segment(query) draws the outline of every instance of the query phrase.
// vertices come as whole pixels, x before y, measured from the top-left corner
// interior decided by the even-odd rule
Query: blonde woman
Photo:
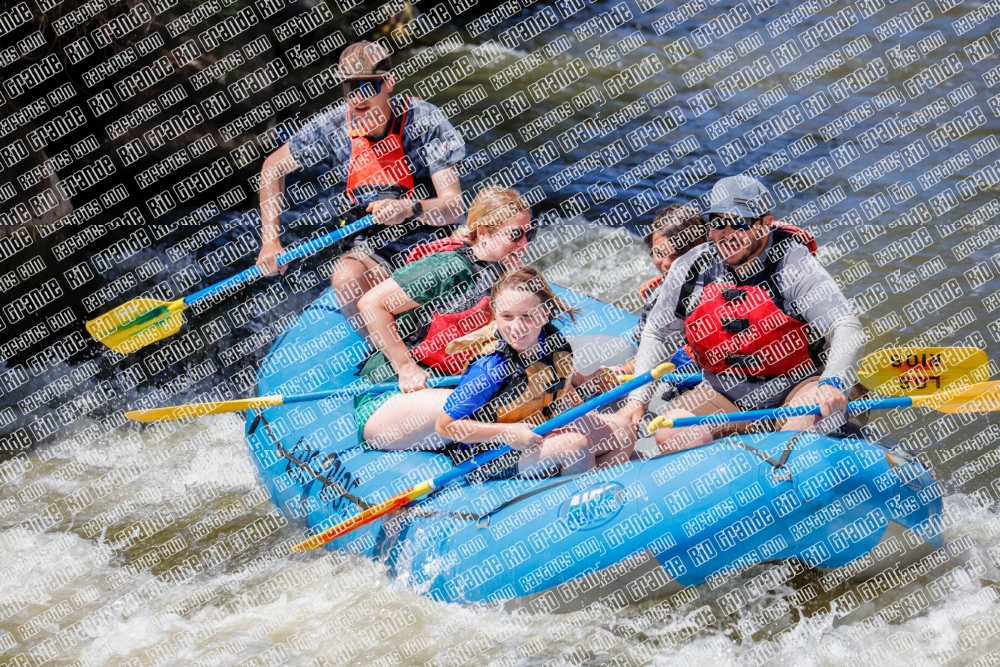
[[[465,233],[468,242],[447,244],[395,271],[390,278],[371,289],[359,301],[359,309],[376,350],[363,366],[361,376],[371,384],[399,380],[400,390],[377,395],[362,395],[355,400],[355,416],[360,440],[381,449],[440,448],[445,442],[435,433],[434,422],[451,390],[428,388],[426,382],[430,374],[450,375],[462,373],[473,352],[467,349],[449,354],[448,343],[489,326],[492,319],[488,298],[493,285],[505,272],[517,268],[536,231],[532,225],[530,207],[515,190],[487,186],[477,194],[469,209]]]

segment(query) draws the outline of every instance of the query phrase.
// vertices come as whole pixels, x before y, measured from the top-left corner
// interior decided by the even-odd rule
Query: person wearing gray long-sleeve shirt
[[[708,243],[679,259],[671,268],[641,338],[634,372],[642,373],[669,359],[673,351],[687,340],[704,371],[704,383],[668,405],[667,418],[791,405],[820,404],[824,417],[844,411],[847,403],[845,378],[853,378],[866,341],[861,324],[838,285],[802,242],[789,232],[777,226],[770,212],[770,193],[756,180],[742,175],[719,180],[710,194]],[[709,443],[726,428],[693,427],[685,429],[663,429],[657,432],[657,443],[666,452]],[[624,410],[635,420],[651,398],[650,388],[634,391]],[[802,430],[812,427],[815,417],[802,417],[786,420],[783,430]]]

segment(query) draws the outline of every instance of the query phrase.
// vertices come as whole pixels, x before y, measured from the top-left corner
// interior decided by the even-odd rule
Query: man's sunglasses
[[[711,230],[724,230],[727,226],[736,231],[749,231],[760,218],[732,217],[724,217],[714,214],[709,216],[708,223]]]
[[[530,243],[537,236],[538,228],[533,226],[526,230],[518,228],[508,230],[508,237],[511,243],[518,243],[523,236]]]
[[[342,93],[345,98],[349,98],[359,96],[365,99],[369,99],[374,97],[380,93],[384,82],[382,79],[373,79],[369,80],[354,80],[341,82],[341,87]]]

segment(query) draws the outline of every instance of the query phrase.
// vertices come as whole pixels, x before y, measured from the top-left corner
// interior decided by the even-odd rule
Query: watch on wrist
[[[839,377],[835,376],[831,376],[820,380],[817,386],[834,386],[842,392],[846,390],[846,386],[843,380]]]
[[[422,203],[418,200],[414,200],[411,205],[411,208],[413,217],[420,216],[423,212],[423,208]]]

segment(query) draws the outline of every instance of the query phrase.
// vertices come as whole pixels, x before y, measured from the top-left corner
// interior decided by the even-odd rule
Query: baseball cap
[[[749,218],[755,218],[765,215],[771,211],[774,202],[767,188],[756,179],[744,174],[723,178],[716,182],[709,194],[710,204],[704,215],[716,213]]]
[[[378,79],[389,73],[391,68],[390,55],[386,49],[379,44],[367,41],[360,41],[348,46],[340,55],[338,66],[338,75],[342,81]]]

